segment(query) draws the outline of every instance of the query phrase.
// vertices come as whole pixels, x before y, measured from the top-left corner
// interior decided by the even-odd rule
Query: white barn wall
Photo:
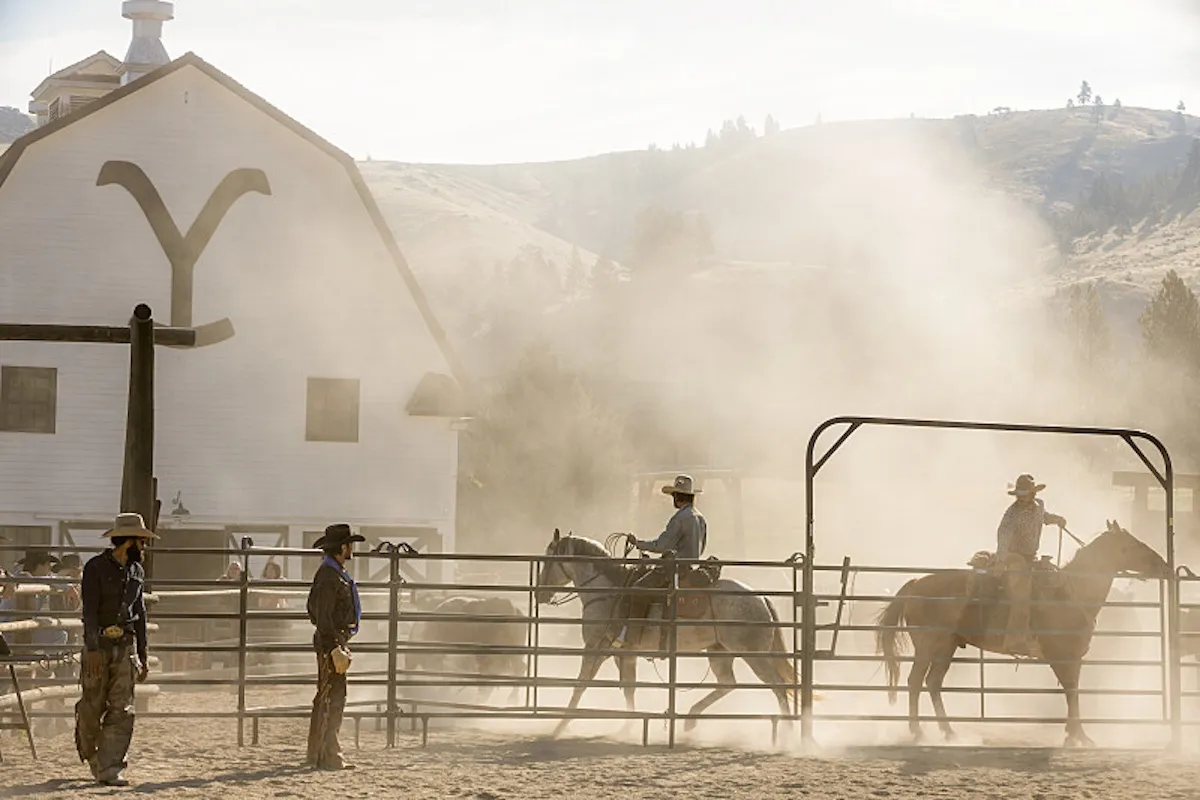
[[[225,174],[242,167],[262,169],[273,194],[246,193],[232,205],[196,266],[193,320],[198,325],[229,316],[238,333],[226,343],[192,351],[158,348],[156,470],[164,503],[179,492],[198,519],[247,522],[333,520],[381,524],[434,523],[452,546],[458,435],[443,420],[408,417],[404,405],[425,372],[452,372],[342,164],[194,66],[187,65],[28,145],[0,191],[0,321],[35,323],[124,324],[136,302],[150,303],[159,322],[169,323],[171,272],[166,256],[134,198],[122,186],[95,186],[101,167],[108,160],[128,160],[144,169],[184,234]],[[124,432],[128,350],[121,346],[0,342],[0,364],[58,367],[58,432],[54,435],[0,433],[0,519],[11,523],[24,515],[109,516],[117,509]],[[307,377],[356,378],[362,382],[359,443],[305,442]]]

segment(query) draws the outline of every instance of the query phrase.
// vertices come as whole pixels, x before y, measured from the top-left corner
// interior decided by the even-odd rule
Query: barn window
[[[0,370],[0,431],[53,434],[56,430],[57,369],[53,368],[4,366]]]
[[[359,406],[360,388],[358,379],[308,378],[306,440],[312,442],[359,442]]]

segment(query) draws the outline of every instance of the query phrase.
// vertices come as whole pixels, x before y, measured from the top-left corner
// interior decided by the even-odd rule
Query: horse
[[[986,651],[998,652],[979,614],[967,614],[971,602],[970,571],[963,570],[928,575],[908,581],[878,616],[877,652],[884,654],[890,702],[895,702],[900,670],[898,655],[903,646],[903,636],[907,633],[914,646],[914,658],[907,682],[909,731],[916,742],[923,736],[917,717],[922,683],[928,688],[942,734],[948,741],[954,738],[941,697],[942,683],[957,648],[970,644]],[[1081,662],[1090,645],[1097,616],[1118,573],[1132,573],[1142,578],[1165,579],[1170,577],[1166,562],[1158,553],[1112,521],[1106,521],[1106,530],[1078,550],[1074,558],[1059,571],[1070,603],[1032,605],[1030,626],[1065,695],[1067,707],[1065,747],[1095,744],[1084,731],[1080,719],[1078,691]]]
[[[680,626],[676,633],[676,652],[697,653],[706,652],[718,686],[694,704],[688,714],[697,715],[734,690],[737,684],[734,671],[735,656],[722,655],[728,651],[753,654],[741,656],[760,680],[772,688],[782,715],[791,715],[789,704],[798,681],[791,653],[777,624],[780,619],[770,602],[739,581],[721,578],[711,588],[723,591],[709,596],[702,618],[714,621],[756,623],[752,625]],[[537,601],[542,604],[550,602],[562,587],[572,583],[576,589],[583,589],[581,623],[584,651],[578,677],[568,708],[576,709],[588,684],[611,654],[599,651],[609,648],[621,623],[621,609],[630,583],[637,577],[634,569],[612,558],[600,542],[570,534],[562,536],[557,528],[545,552],[550,557],[576,556],[580,560],[552,560],[544,562],[538,576]],[[636,654],[614,654],[628,712],[635,711]],[[632,649],[658,649],[659,628],[648,619],[637,641],[629,642]],[[570,721],[568,716],[558,724],[553,736],[560,736]],[[684,730],[693,730],[697,720],[687,719]]]
[[[487,648],[524,648],[527,641],[528,622],[467,620],[454,618],[464,616],[481,617],[485,616],[526,618],[510,599],[499,597],[462,597],[449,598],[437,605],[431,613],[445,618],[417,621],[410,633],[408,641],[422,645],[457,645],[478,648],[478,652],[448,655],[415,648],[405,653],[405,669],[409,671],[427,670],[438,671],[465,664],[464,672],[473,669],[478,675],[502,677],[523,677],[526,672],[525,657],[518,653],[488,653]],[[494,684],[484,683],[480,688],[480,702],[486,702],[495,688]],[[510,695],[510,703],[517,695],[518,687],[514,686]]]

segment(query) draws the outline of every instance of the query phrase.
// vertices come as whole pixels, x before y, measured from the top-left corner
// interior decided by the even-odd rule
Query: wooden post
[[[130,373],[124,463],[120,508],[121,512],[135,512],[141,514],[148,526],[153,523],[154,500],[153,493],[154,405],[154,332],[151,308],[140,303],[134,310],[130,323]]]

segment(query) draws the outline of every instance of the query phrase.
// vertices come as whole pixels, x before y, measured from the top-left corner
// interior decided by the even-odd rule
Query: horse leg
[[[637,664],[635,656],[619,656],[615,658],[626,706],[626,710],[632,714],[636,710],[635,697],[637,673]],[[629,734],[633,728],[635,720],[627,719],[622,726],[620,733],[624,736]]]
[[[581,660],[581,665],[577,681],[567,708],[568,712],[573,711],[577,708],[588,683],[594,679],[600,667],[608,657],[607,655],[593,655],[585,652]],[[553,736],[557,738],[564,732],[570,721],[569,715],[563,718],[553,732]]]
[[[786,676],[793,663],[785,657],[774,654],[765,655],[746,658],[745,660],[760,680],[771,688],[776,699],[782,716],[790,717],[792,713],[789,694],[789,687],[780,681],[787,681]]]
[[[908,710],[909,730],[914,742],[919,742],[923,736],[919,720],[919,703],[922,687],[930,666],[930,660],[924,646],[924,640],[914,641],[914,659],[911,666],[907,683],[908,689]]]
[[[1079,697],[1078,690],[1081,662],[1075,659],[1065,660],[1051,660],[1051,666],[1065,693],[1067,706],[1066,735],[1064,746],[1092,746],[1095,742],[1084,732],[1080,720]]]
[[[734,657],[718,655],[724,648],[717,646],[709,651],[709,660],[713,674],[718,685],[689,709],[688,715],[699,715],[715,703],[730,693],[736,686],[736,681],[734,673]],[[684,732],[693,731],[698,721],[692,717],[685,721]]]
[[[947,637],[947,641],[939,644],[937,648],[932,655],[925,683],[930,693],[932,702],[938,721],[939,728],[945,739],[949,741],[955,739],[955,733],[948,721],[941,693],[944,678],[950,668],[955,651],[957,647],[953,638]]]

